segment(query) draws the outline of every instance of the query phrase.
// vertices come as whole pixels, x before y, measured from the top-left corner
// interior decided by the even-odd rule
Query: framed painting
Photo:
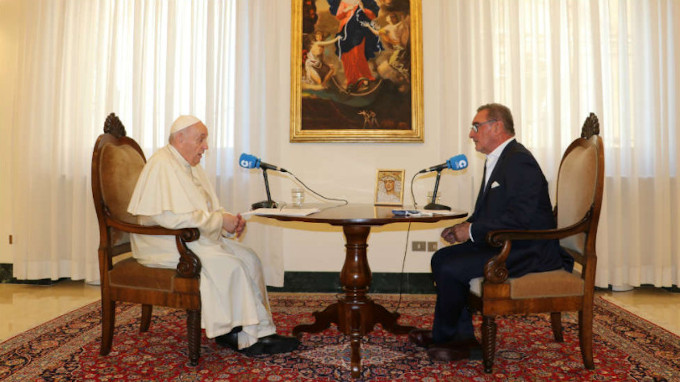
[[[403,190],[405,170],[387,170],[379,169],[377,172],[375,199],[375,205],[392,205],[399,206],[403,205]]]
[[[290,142],[424,142],[423,114],[421,11],[421,0],[292,0],[291,120],[290,125]]]

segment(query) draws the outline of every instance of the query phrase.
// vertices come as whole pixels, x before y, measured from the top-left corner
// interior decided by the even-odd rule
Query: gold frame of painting
[[[347,11],[347,4],[355,0],[292,0],[290,142],[424,142],[423,115],[421,0],[395,0],[381,7],[375,0],[365,0]],[[340,44],[346,40],[350,25],[356,33],[363,33],[365,45],[376,46],[375,51],[350,49]],[[356,12],[359,16],[341,19],[340,12]],[[346,49],[344,57],[336,53]],[[336,9],[330,8],[329,3],[336,3]],[[364,64],[357,64],[357,54]],[[339,28],[343,19],[346,27]],[[338,11],[337,4],[345,8]]]

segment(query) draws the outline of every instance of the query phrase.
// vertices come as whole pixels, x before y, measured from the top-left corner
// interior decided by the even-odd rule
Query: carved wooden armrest
[[[200,236],[198,228],[169,229],[161,226],[146,226],[126,223],[107,216],[107,225],[124,232],[148,235],[162,235],[175,236],[175,239],[180,258],[177,268],[177,272],[180,277],[193,278],[198,277],[201,267],[201,263],[196,254],[187,247],[186,243],[197,240]]]
[[[494,247],[502,247],[500,253],[487,261],[484,268],[484,273],[485,281],[492,283],[504,283],[508,276],[508,271],[505,263],[510,252],[513,240],[544,240],[561,239],[586,231],[590,222],[591,211],[589,211],[582,220],[572,225],[560,229],[538,230],[502,230],[490,231],[487,235],[486,239],[488,244]]]

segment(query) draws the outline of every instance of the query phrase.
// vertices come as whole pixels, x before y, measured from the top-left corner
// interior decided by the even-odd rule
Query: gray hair
[[[514,124],[512,114],[510,110],[507,106],[497,103],[489,103],[479,107],[476,112],[480,112],[483,110],[487,110],[487,114],[490,119],[494,119],[500,121],[502,121],[505,129],[509,134],[513,136],[515,135]]]

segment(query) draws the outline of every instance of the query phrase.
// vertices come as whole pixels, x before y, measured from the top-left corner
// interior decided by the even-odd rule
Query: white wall
[[[15,84],[13,75],[16,75],[22,13],[22,7],[21,2],[14,1],[0,0],[0,63],[0,99],[0,136],[4,138],[0,140],[0,180],[3,184],[0,188],[0,263],[12,263],[12,258],[9,248],[9,238],[11,227],[10,214],[11,186],[11,166],[12,160],[10,146],[12,130],[11,125],[14,103]]]
[[[248,46],[257,47],[249,55],[251,68],[241,74],[247,78],[241,86],[252,86],[239,100],[245,104],[240,115],[236,117],[236,125],[266,126],[268,131],[264,134],[251,137],[252,141],[263,142],[260,152],[250,152],[267,162],[279,165],[292,172],[312,189],[325,196],[346,199],[353,203],[373,203],[377,169],[402,169],[406,171],[405,202],[411,206],[410,181],[414,174],[421,169],[443,162],[452,156],[461,153],[468,155],[471,167],[467,172],[455,173],[444,171],[440,185],[442,203],[466,211],[470,210],[476,194],[484,158],[476,154],[467,137],[469,124],[480,101],[469,99],[470,108],[451,99],[452,89],[459,81],[459,77],[468,75],[459,64],[448,62],[440,44],[444,31],[450,28],[441,1],[422,1],[424,143],[290,143],[289,134],[291,83],[290,77],[291,45],[290,38],[291,22],[290,1],[268,2],[264,9],[259,9],[258,2],[248,3],[258,10],[246,13],[250,23],[262,26],[263,30],[243,36]],[[281,258],[286,271],[339,271],[345,257],[344,238],[340,228],[325,225],[280,223],[252,217],[243,241],[252,247],[270,264],[276,265],[276,260]],[[368,239],[370,268],[375,272],[399,272],[401,268],[407,233],[405,225],[391,225],[373,229]],[[229,206],[241,211],[249,209],[250,204],[264,199],[265,194],[261,172],[252,170],[243,174],[237,171],[237,180],[249,182],[245,190],[260,189],[247,202],[239,201],[243,205]],[[296,185],[289,176],[269,171],[272,199],[290,203],[290,189]],[[409,241],[439,241],[440,231],[449,223],[412,226]],[[407,252],[406,272],[429,272],[431,252]],[[416,179],[414,189],[417,201],[422,206],[428,190],[432,189],[435,177],[429,174]],[[314,201],[311,196],[307,191],[307,200]]]
[[[483,156],[476,154],[467,136],[469,124],[474,115],[474,107],[460,113],[443,102],[441,95],[453,84],[451,65],[443,60],[439,47],[442,23],[439,6],[437,2],[423,2],[423,39],[424,143],[290,143],[288,135],[289,108],[290,80],[287,75],[268,89],[269,94],[264,103],[271,106],[264,112],[276,115],[269,120],[282,122],[269,125],[267,152],[262,159],[286,168],[317,192],[327,197],[344,198],[354,203],[373,203],[377,169],[405,169],[407,174],[403,201],[411,206],[410,180],[418,170],[443,162],[455,154],[464,153],[470,158],[471,168],[462,172],[443,171],[439,189],[443,203],[456,209],[470,211],[479,186]],[[261,253],[281,250],[286,271],[339,271],[345,256],[344,239],[341,228],[307,223],[273,223],[257,217],[250,221],[248,234],[244,240]],[[440,231],[453,222],[412,225],[407,248],[407,224],[398,224],[373,228],[368,239],[370,268],[375,272],[401,272],[404,250],[408,248],[405,270],[409,272],[430,272],[429,262],[432,252],[410,252],[410,241],[438,241],[441,246],[446,244],[439,239]],[[296,185],[288,176],[269,172],[272,198],[277,201],[290,202],[290,189]],[[264,247],[258,240],[261,225],[281,227],[282,246],[278,248]],[[432,190],[436,178],[433,173],[418,177],[414,182],[414,190],[417,202],[422,208],[428,190]],[[289,69],[281,69],[281,64],[290,61],[289,48],[280,50],[270,69],[279,73]],[[277,30],[290,30],[286,20],[290,14],[282,11],[276,16]],[[277,44],[290,48],[290,35],[277,35]],[[250,173],[253,182],[263,183],[260,171]],[[262,187],[262,193],[253,196],[252,203],[264,199],[265,193]],[[306,192],[307,200],[313,202],[311,194]]]
[[[312,189],[327,197],[348,199],[351,203],[373,203],[377,169],[405,169],[407,182],[404,192],[405,205],[411,205],[410,181],[414,174],[422,168],[441,163],[454,154],[439,149],[437,139],[426,139],[425,143],[413,144],[337,144],[281,143],[281,158],[277,163],[293,173]],[[286,271],[340,271],[345,255],[344,238],[341,228],[328,225],[305,223],[278,223],[283,231],[282,253]],[[404,249],[408,249],[405,266],[406,272],[429,272],[431,252],[410,252],[411,246],[406,244],[408,224],[402,223],[380,227],[374,227],[368,240],[368,250],[371,269],[378,272],[397,272],[401,271]],[[458,199],[457,194],[466,195],[465,199],[471,200],[477,186],[473,181],[472,171],[458,173],[443,171],[439,189],[442,196],[442,203],[468,212],[470,205],[460,206],[451,201]],[[432,224],[415,224],[411,226],[408,241],[438,241],[440,246],[445,244],[439,238],[440,230],[453,223],[449,221]],[[296,186],[293,180],[285,175],[275,175],[270,173],[270,183],[273,200],[290,203],[290,189]],[[414,182],[414,192],[421,208],[425,202],[427,191],[432,190],[435,179],[434,173],[417,177]],[[250,221],[249,237],[257,236],[255,225],[261,224],[270,225],[274,224],[266,219],[254,218]],[[307,190],[306,201],[321,203]],[[426,125],[426,130],[436,135],[436,127]],[[264,199],[264,190],[260,196],[254,196],[253,202]],[[262,183],[261,175],[256,172],[251,175]],[[257,244],[246,239],[249,244],[257,248]]]

